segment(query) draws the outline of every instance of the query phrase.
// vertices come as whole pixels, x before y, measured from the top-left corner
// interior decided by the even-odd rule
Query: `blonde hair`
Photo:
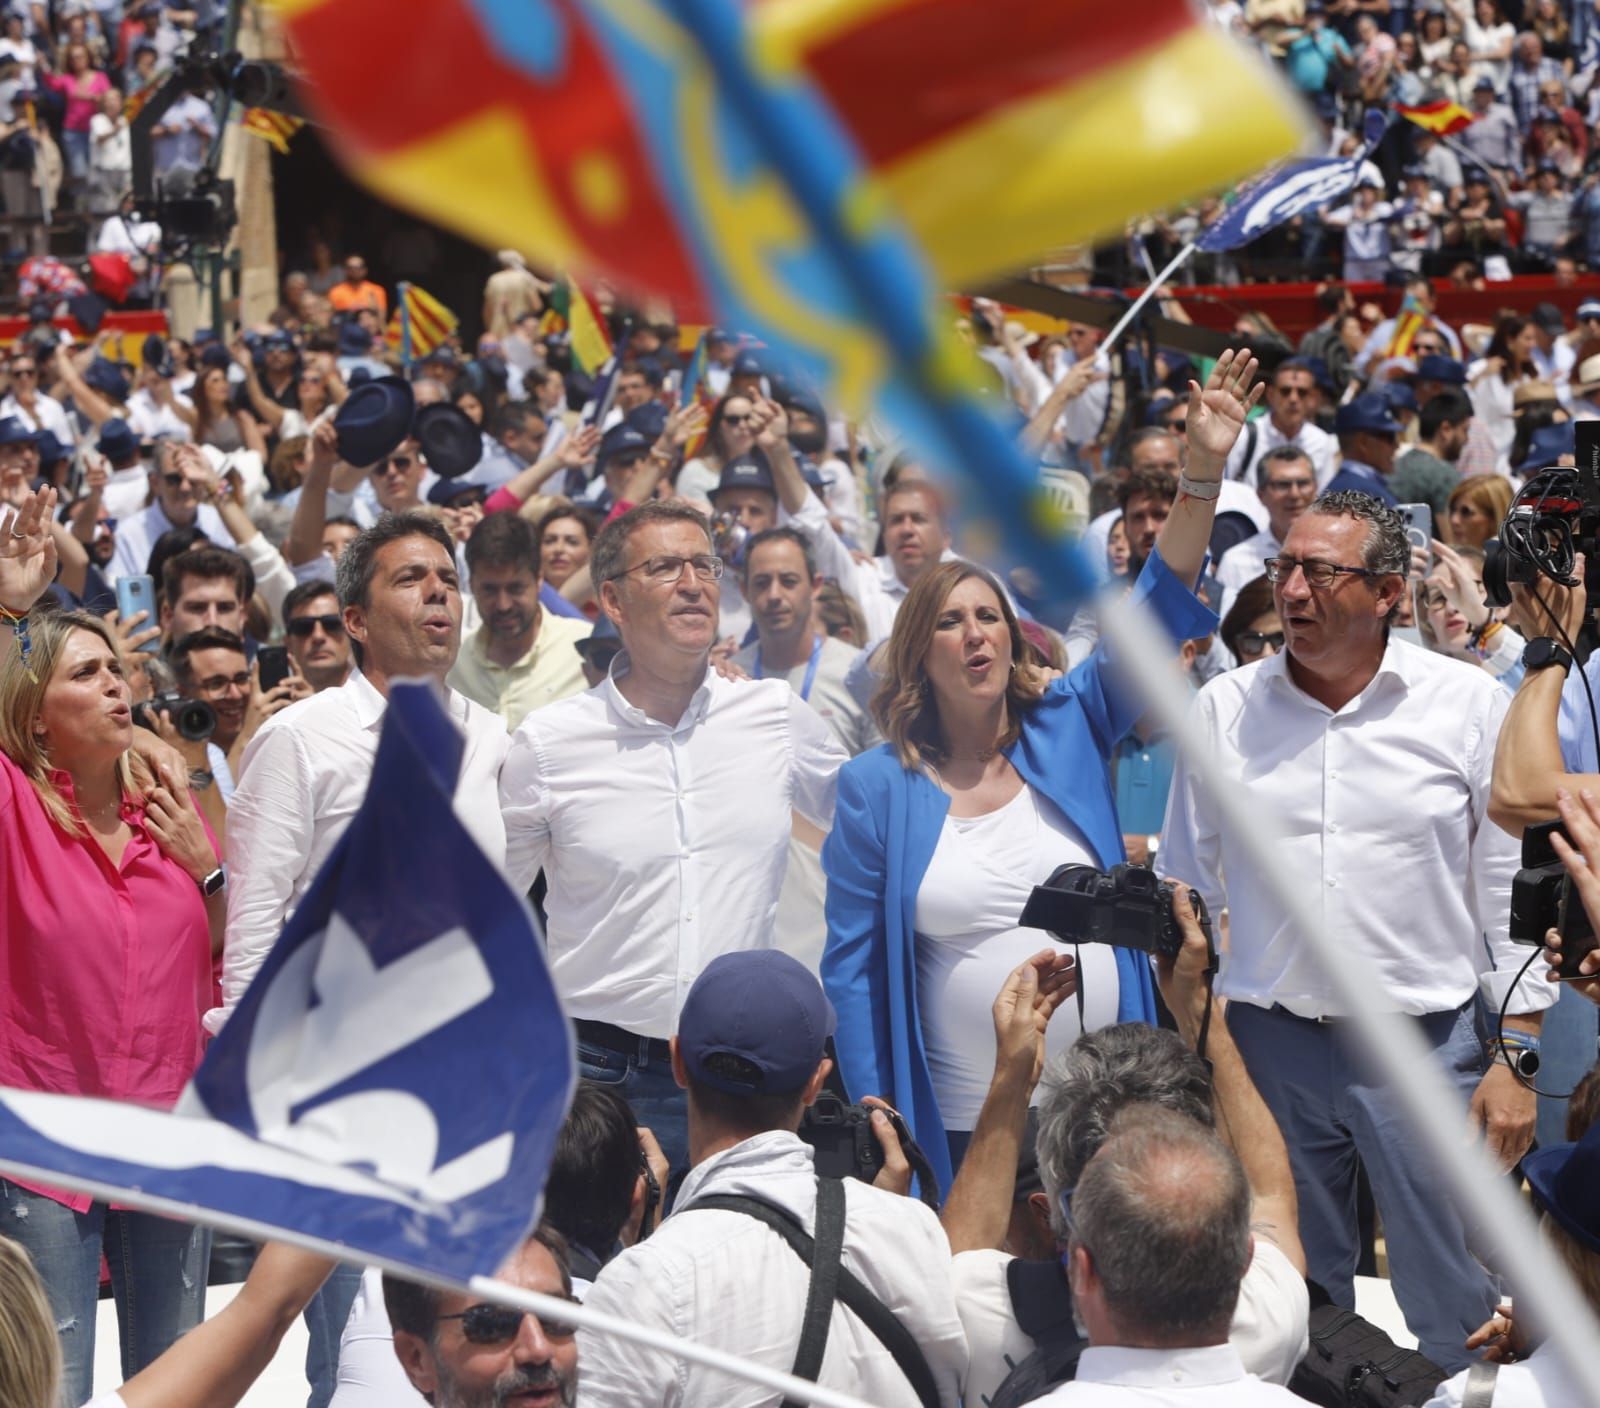
[[[0,662],[0,751],[4,752],[33,785],[50,817],[69,835],[84,836],[84,823],[49,777],[54,765],[34,728],[42,707],[44,694],[68,641],[76,630],[89,632],[105,643],[120,660],[116,641],[106,623],[89,613],[37,607],[27,615],[31,649],[26,668],[21,660],[18,641],[14,635]],[[152,781],[147,767],[129,750],[115,764],[122,793],[142,798]]]
[[[53,1315],[39,1278],[27,1251],[16,1242],[0,1235],[0,1403],[9,1408],[54,1408],[60,1376],[60,1349]]]
[[[1013,662],[1006,690],[1007,726],[996,746],[1004,749],[1019,737],[1022,714],[1041,698],[1049,678],[1034,647],[1023,637],[1015,612],[999,581],[988,571],[971,563],[959,560],[938,564],[918,578],[899,609],[886,651],[884,677],[872,700],[872,712],[885,739],[894,746],[905,769],[919,771],[942,752],[937,701],[927,680],[925,665],[939,617],[951,592],[962,582],[976,577],[994,592],[1008,628]]]
[[[1512,487],[1508,479],[1498,474],[1480,474],[1466,477],[1450,492],[1447,509],[1452,509],[1458,501],[1465,500],[1478,510],[1486,514],[1496,526],[1491,536],[1509,512],[1513,497]]]

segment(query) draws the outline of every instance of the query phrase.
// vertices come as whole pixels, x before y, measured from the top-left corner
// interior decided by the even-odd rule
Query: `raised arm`
[[[97,427],[120,413],[120,408],[89,386],[84,380],[78,368],[70,355],[58,347],[53,357],[57,377],[66,388],[78,410]]]
[[[270,430],[275,432],[280,428],[285,416],[285,409],[266,394],[260,382],[251,352],[240,335],[230,345],[230,351],[243,372],[246,394],[255,413]]]
[[[331,421],[325,421],[313,428],[305,474],[284,549],[284,555],[292,568],[314,560],[323,553],[322,542],[327,516],[326,502],[334,467],[338,460],[337,434]]]

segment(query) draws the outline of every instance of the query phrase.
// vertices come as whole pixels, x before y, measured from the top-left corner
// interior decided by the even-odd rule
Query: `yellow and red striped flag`
[[[456,315],[433,296],[413,283],[400,285],[398,305],[385,331],[386,341],[397,354],[404,354],[405,322],[409,320],[410,354],[414,359],[428,356],[456,331],[459,321]]]
[[[303,119],[286,115],[265,108],[253,107],[245,110],[240,121],[241,129],[270,143],[280,154],[287,155],[289,151],[289,142],[305,124]]]
[[[1438,136],[1452,135],[1464,129],[1476,119],[1471,111],[1460,104],[1447,99],[1440,100],[1415,106],[1396,105],[1396,111],[1411,122]]]
[[[1396,316],[1394,328],[1384,355],[1386,359],[1410,355],[1410,349],[1415,337],[1427,323],[1427,317],[1421,305],[1413,295],[1407,293]]]
[[[581,371],[592,376],[613,355],[613,345],[605,324],[581,287],[569,277],[566,281],[567,299],[566,316],[570,331],[570,344],[573,355]]]

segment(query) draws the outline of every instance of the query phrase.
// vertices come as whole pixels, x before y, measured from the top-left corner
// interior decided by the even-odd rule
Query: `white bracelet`
[[[1184,474],[1179,477],[1178,485],[1179,493],[1201,501],[1214,501],[1220,496],[1220,481],[1196,481]]]

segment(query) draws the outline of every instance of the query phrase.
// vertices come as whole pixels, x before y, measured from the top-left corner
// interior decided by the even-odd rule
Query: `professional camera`
[[[189,699],[174,691],[155,694],[150,699],[134,705],[132,709],[133,723],[156,732],[156,716],[162,714],[169,716],[181,737],[190,741],[201,741],[211,738],[217,723],[217,716],[211,705],[201,700]]]
[[[1563,976],[1576,976],[1583,958],[1598,945],[1594,926],[1550,840],[1555,833],[1570,841],[1560,820],[1527,827],[1523,833],[1522,866],[1513,879],[1510,907],[1509,936],[1513,942],[1542,947],[1549,929],[1555,929],[1561,937],[1562,962],[1559,969]]]
[[[884,1166],[884,1152],[870,1125],[872,1107],[847,1103],[835,1094],[824,1092],[804,1111],[798,1135],[813,1148],[816,1176],[839,1179],[850,1177],[871,1183]],[[910,1166],[919,1179],[922,1196],[937,1206],[938,1190],[926,1156],[916,1143],[905,1120],[897,1111],[886,1110]]]
[[[1043,929],[1066,943],[1096,942],[1175,958],[1182,946],[1182,932],[1173,912],[1174,886],[1160,879],[1148,867],[1121,863],[1108,873],[1087,865],[1063,865],[1043,884],[1035,887],[1019,921],[1021,926]],[[1202,930],[1209,936],[1209,919],[1202,897],[1192,889],[1189,896]]]

